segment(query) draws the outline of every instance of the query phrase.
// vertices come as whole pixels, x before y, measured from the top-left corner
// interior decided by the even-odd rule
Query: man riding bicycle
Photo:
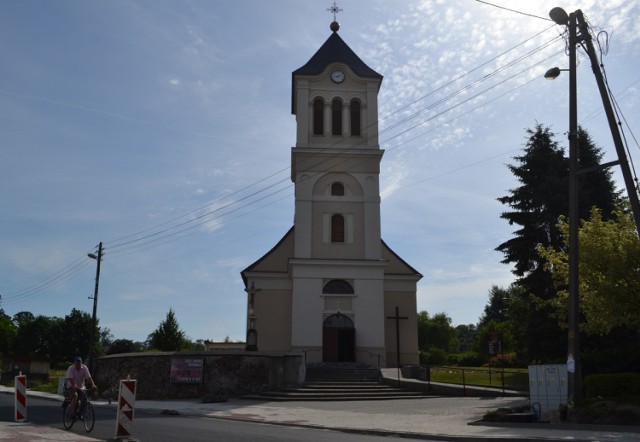
[[[78,398],[84,402],[86,393],[85,390],[85,380],[89,383],[92,388],[97,388],[91,377],[88,367],[82,363],[82,357],[76,356],[72,365],[68,369],[66,375],[67,387],[71,400],[71,410],[76,410]]]

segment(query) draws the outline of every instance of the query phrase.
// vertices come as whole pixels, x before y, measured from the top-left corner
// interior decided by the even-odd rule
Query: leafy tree
[[[481,327],[490,321],[502,322],[506,322],[508,318],[508,306],[510,300],[514,295],[515,286],[511,285],[510,289],[505,289],[495,285],[493,285],[489,292],[489,303],[485,306],[483,314],[481,317],[478,325]]]
[[[108,349],[114,340],[114,336],[111,332],[110,328],[106,327],[102,328],[101,326],[99,334],[99,345],[101,349],[100,354],[104,354],[106,347]]]
[[[417,316],[418,328],[418,344],[420,350],[425,351],[436,348],[448,353],[455,339],[455,332],[451,324],[451,319],[444,313],[437,313],[431,318],[427,311],[420,311]]]
[[[51,342],[54,337],[54,324],[60,318],[50,318],[43,315],[35,316],[27,312],[21,312],[14,316],[14,320],[18,315],[16,337],[14,343],[14,351],[16,355],[46,358],[50,356],[51,350]]]
[[[24,311],[16,313],[13,317],[13,321],[15,324],[18,329],[22,326],[32,322],[35,320],[35,316],[30,312]]]
[[[474,344],[478,330],[477,326],[473,324],[466,325],[462,324],[455,327],[455,332],[457,344],[457,348],[455,350],[456,353],[461,353],[468,352],[473,350]]]
[[[621,208],[616,210],[612,219],[605,221],[600,209],[593,207],[589,221],[583,221],[579,233],[579,303],[582,319],[580,329],[587,333],[604,335],[619,327],[626,327],[640,332],[640,243],[632,216]],[[548,302],[555,308],[555,316],[563,327],[567,327],[568,293],[566,288],[569,275],[568,252],[547,247],[540,250],[540,254],[549,261],[556,283],[561,287],[556,298]],[[567,242],[569,235],[569,226],[566,218],[562,218],[559,227]]]
[[[518,348],[515,343],[526,339],[521,334],[522,330],[519,318],[525,316],[530,305],[526,291],[517,284],[511,284],[507,289],[493,285],[489,293],[489,300],[479,321],[475,350],[482,354],[487,355],[489,338],[496,333],[500,336],[503,353],[516,352],[521,356]],[[523,309],[522,304],[526,304],[527,308]]]
[[[92,315],[74,308],[64,319],[62,335],[64,344],[59,354],[55,359],[58,362],[72,361],[75,356],[79,355],[86,359],[89,357],[91,347],[93,346],[93,356],[99,355],[99,348],[98,344],[99,334],[99,329],[96,324],[96,329],[92,335],[93,321]],[[93,335],[94,342],[90,342]],[[52,364],[54,359],[52,356]]]
[[[175,316],[173,309],[170,309],[166,316],[165,320],[161,321],[157,329],[149,335],[148,340],[149,344],[149,348],[164,351],[175,351],[184,349],[188,344],[185,334],[180,328]]]
[[[106,355],[126,353],[137,352],[141,351],[140,344],[137,344],[130,340],[126,339],[115,339],[110,345],[106,351]]]
[[[14,324],[10,316],[6,315],[3,309],[0,308],[0,355],[6,355],[10,353],[17,332]]]

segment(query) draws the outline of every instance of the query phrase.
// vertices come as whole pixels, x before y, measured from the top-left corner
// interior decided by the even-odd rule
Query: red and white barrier
[[[26,375],[22,375],[21,373],[17,376],[15,376],[15,422],[22,422],[26,420],[27,416],[27,404],[26,383],[27,385]]]
[[[119,389],[118,410],[116,420],[116,437],[124,437],[132,435],[134,411],[135,407],[135,400],[137,380],[121,380],[120,383]]]

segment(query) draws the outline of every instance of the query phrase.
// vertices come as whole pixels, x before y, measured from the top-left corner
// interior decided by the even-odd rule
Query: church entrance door
[[[353,326],[353,321],[347,316],[338,313],[325,319],[323,326],[323,362],[355,362],[355,329]]]

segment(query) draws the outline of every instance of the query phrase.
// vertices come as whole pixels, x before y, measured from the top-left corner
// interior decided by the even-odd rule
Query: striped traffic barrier
[[[136,389],[137,381],[128,379],[126,380],[122,380],[121,379],[119,389],[118,410],[116,420],[116,437],[127,437],[132,436]]]
[[[27,406],[26,383],[27,385],[26,375],[22,375],[22,371],[21,373],[15,377],[15,422],[22,422],[26,420],[27,416]]]

